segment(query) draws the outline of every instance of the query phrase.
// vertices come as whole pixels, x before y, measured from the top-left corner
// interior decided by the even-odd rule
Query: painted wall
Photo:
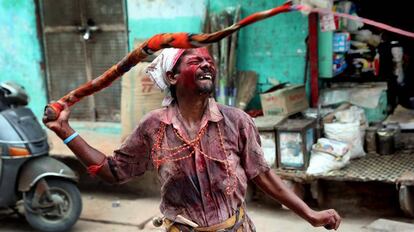
[[[275,79],[281,82],[303,83],[304,73],[304,62],[306,49],[304,41],[308,33],[307,17],[297,12],[293,12],[276,16],[257,23],[243,29],[239,32],[237,62],[237,70],[253,70],[259,74],[259,81],[257,92],[262,92],[272,86],[270,79]],[[155,34],[166,32],[177,32],[181,31],[197,33],[202,31],[206,8],[211,12],[219,12],[229,7],[241,5],[242,17],[283,4],[285,0],[204,0],[196,1],[174,0],[127,0],[128,14],[129,37],[130,47],[134,46],[135,41],[145,40]],[[258,95],[249,107],[253,108],[260,106]]]
[[[133,48],[135,43],[142,41],[158,33],[175,32],[183,32],[200,33],[202,30],[206,7],[206,0],[189,1],[187,0],[127,0],[129,37],[130,48]]]
[[[24,86],[27,91],[30,98],[29,106],[35,113],[39,120],[43,114],[44,107],[47,103],[47,93],[44,73],[41,67],[42,55],[40,43],[36,29],[36,11],[34,1],[30,0],[28,1],[0,0],[0,82],[7,81],[14,81]]]
[[[255,70],[259,75],[258,91],[263,91],[271,86],[269,79],[276,79],[282,82],[303,83],[304,72],[305,45],[304,40],[307,34],[307,18],[295,12],[280,15],[257,23],[241,30],[239,34],[238,55],[237,66],[239,70]],[[31,99],[29,105],[38,117],[42,116],[43,108],[47,102],[45,76],[41,67],[42,57],[40,42],[37,36],[35,10],[34,1],[1,0],[0,5],[0,68],[0,81],[13,80],[23,85],[27,90]],[[258,11],[264,10],[282,4],[282,0],[265,1],[247,0],[201,0],[197,1],[175,0],[126,0],[127,6],[129,37],[129,46],[133,48],[135,43],[146,39],[157,33],[183,31],[187,32],[198,33],[202,31],[206,9],[212,12],[218,12],[230,7],[240,4],[242,8],[242,17]],[[258,97],[256,98],[253,105],[259,105]]]
[[[272,85],[269,79],[275,79],[280,82],[303,83],[304,79],[304,71],[306,50],[305,39],[308,33],[308,28],[307,17],[298,12],[292,12],[288,13],[284,13],[254,24],[242,29],[239,33],[238,45],[237,64],[238,70],[252,70],[257,72],[259,76],[259,80],[257,92],[261,92],[269,89]],[[248,0],[210,0],[210,12],[218,12],[228,7],[234,7],[240,4],[242,12],[242,18],[256,12],[272,8],[283,4],[285,0],[270,0],[266,1]],[[248,108],[257,108],[260,104],[258,94]]]

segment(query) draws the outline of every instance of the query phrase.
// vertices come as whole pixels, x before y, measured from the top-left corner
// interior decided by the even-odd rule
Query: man
[[[161,185],[162,200],[160,210],[165,216],[164,223],[167,227],[167,231],[229,231],[242,232],[256,231],[253,224],[246,213],[245,197],[248,179],[252,181],[268,194],[295,212],[314,226],[324,226],[330,229],[338,229],[341,219],[335,210],[314,211],[284,185],[280,178],[271,171],[264,159],[257,130],[251,118],[241,110],[218,104],[210,96],[214,88],[214,81],[216,77],[216,68],[207,48],[185,50],[179,49],[164,49],[148,68],[148,72],[160,88],[168,92],[163,102],[164,108],[153,111],[146,115],[134,131],[112,157],[108,157],[88,145],[68,124],[69,110],[67,106],[56,121],[46,123],[47,127],[54,131],[69,147],[89,170],[106,180],[113,183],[125,182],[134,176],[138,176],[153,167],[157,172]]]

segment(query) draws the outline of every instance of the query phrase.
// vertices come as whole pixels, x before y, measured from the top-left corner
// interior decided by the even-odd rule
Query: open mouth
[[[211,81],[213,80],[213,76],[212,74],[207,72],[208,73],[203,73],[202,75],[198,76],[198,79],[201,80],[211,80]]]

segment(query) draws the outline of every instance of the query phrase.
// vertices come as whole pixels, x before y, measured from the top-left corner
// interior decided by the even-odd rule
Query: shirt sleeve
[[[147,170],[151,167],[152,163],[150,159],[150,151],[151,153],[148,137],[144,133],[143,126],[141,123],[127,138],[124,142],[119,149],[115,150],[113,156],[109,158],[109,162],[112,174],[117,178],[120,183],[125,182],[131,178],[137,176],[144,174],[146,170]]]
[[[244,122],[242,128],[240,128],[240,143],[242,148],[240,156],[241,162],[246,174],[247,178],[250,180],[254,178],[258,175],[271,169],[270,168],[267,163],[264,157],[263,151],[261,147],[261,143],[259,134],[257,129],[250,117],[246,117],[246,121]]]

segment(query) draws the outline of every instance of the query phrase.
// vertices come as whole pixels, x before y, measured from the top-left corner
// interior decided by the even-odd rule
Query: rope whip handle
[[[132,51],[120,61],[98,77],[84,84],[67,94],[56,102],[48,104],[45,108],[44,116],[45,122],[54,121],[59,117],[60,112],[64,109],[63,105],[71,106],[85,97],[93,94],[109,86],[114,81],[130,70],[134,66],[148,56],[159,50],[172,47],[185,49],[202,47],[220,40],[226,37],[244,27],[251,24],[278,14],[283,12],[287,12],[297,10],[290,1],[289,1],[282,5],[268,10],[255,13],[224,29],[213,33],[192,34],[188,33],[167,33],[157,34],[140,44],[140,46]]]

